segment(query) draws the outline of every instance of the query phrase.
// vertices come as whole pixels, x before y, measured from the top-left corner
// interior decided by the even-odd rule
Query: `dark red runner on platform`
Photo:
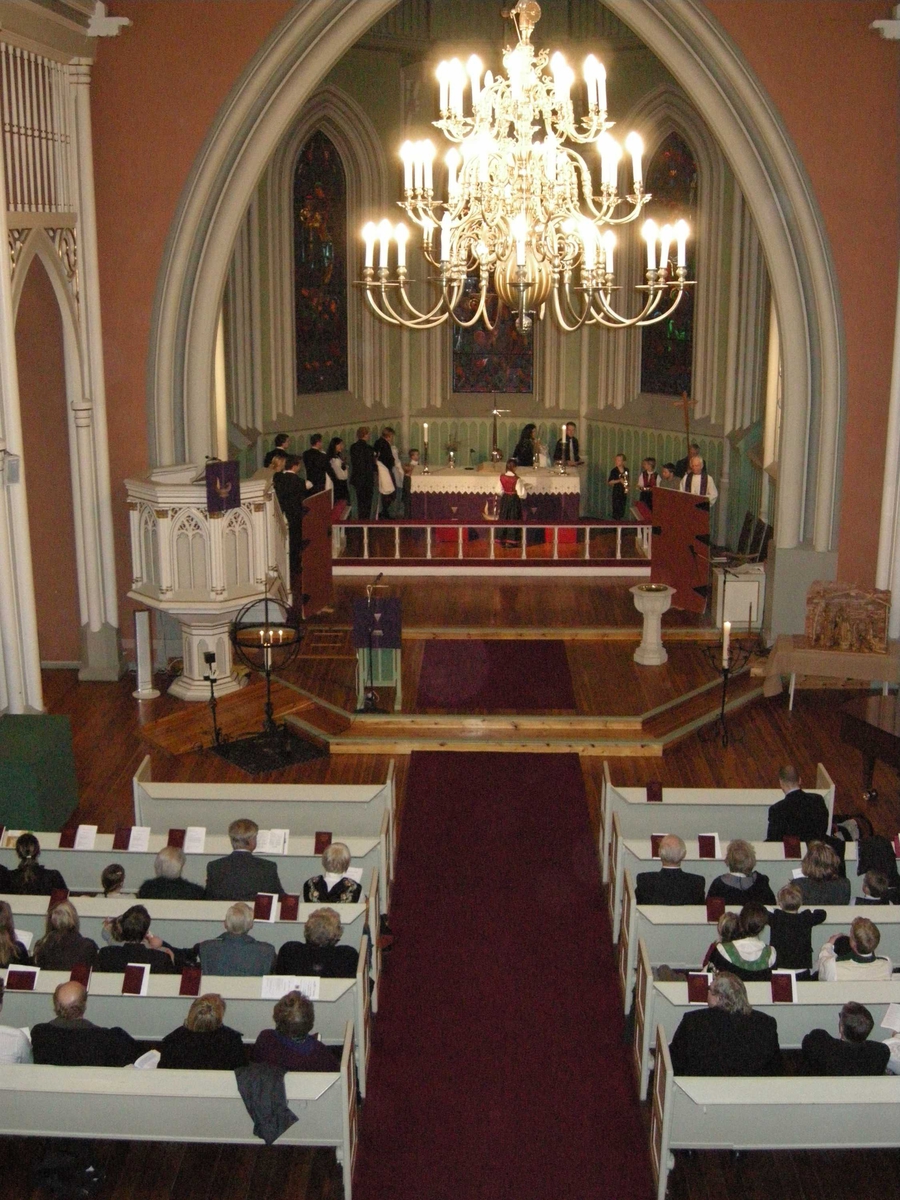
[[[416,703],[417,710],[461,713],[542,712],[553,710],[575,711],[576,706],[564,641],[553,639],[530,640],[510,639],[501,640],[448,639],[425,642]]]
[[[623,1017],[578,756],[415,753],[411,757],[391,918],[396,940],[386,962],[361,1128],[354,1200],[648,1200],[652,1191],[647,1145],[623,1036]]]

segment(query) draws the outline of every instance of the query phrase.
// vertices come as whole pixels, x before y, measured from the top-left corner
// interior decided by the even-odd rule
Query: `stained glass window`
[[[516,327],[514,315],[503,305],[494,330],[488,330],[482,320],[471,328],[452,327],[453,371],[452,390],[457,393],[531,393],[534,389],[533,327],[522,335]],[[478,278],[477,274],[469,276],[458,310],[463,320],[471,316],[478,306]],[[489,312],[493,313],[497,300],[493,296],[489,300]]]
[[[346,181],[339,153],[326,135],[317,130],[300,150],[294,177],[294,245],[297,387],[298,394],[342,391],[348,388],[348,343],[346,233]]]
[[[696,211],[697,165],[689,146],[677,133],[671,133],[664,141],[651,161],[645,177],[645,189],[653,195],[647,206],[647,214],[661,226],[684,218],[690,223],[692,235],[687,244],[687,279],[696,279]],[[676,312],[665,321],[642,328],[641,392],[669,395],[691,394],[694,308],[694,287],[685,291]]]

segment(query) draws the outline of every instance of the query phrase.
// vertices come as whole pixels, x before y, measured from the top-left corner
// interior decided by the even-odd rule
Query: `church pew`
[[[664,1031],[660,1028],[656,1035],[656,1066],[651,1097],[650,1140],[651,1162],[657,1187],[656,1200],[665,1200],[669,1172],[674,1164],[672,1152],[679,1149],[720,1150],[823,1150],[897,1148],[897,1114],[900,1103],[900,1077],[750,1077],[744,1078],[675,1076]]]
[[[658,871],[661,866],[659,859],[652,855],[650,838],[635,839],[622,836],[619,814],[613,813],[609,860],[609,884],[607,900],[614,941],[618,940],[620,925],[624,871],[628,870],[635,881],[639,873]],[[774,893],[793,879],[793,871],[800,868],[800,859],[785,859],[783,843],[751,842],[757,857],[757,870],[767,876]],[[727,870],[724,859],[700,859],[697,838],[684,838],[688,852],[682,866],[686,872],[703,876],[708,890],[710,883]],[[863,877],[856,874],[857,844],[850,842],[845,849],[845,860],[853,898],[862,895]],[[732,836],[729,831],[710,829],[705,832],[719,832],[723,857]],[[805,854],[806,847],[802,844],[801,851]],[[657,828],[657,833],[666,831]]]
[[[259,1145],[232,1071],[144,1070],[126,1068],[63,1067],[20,1064],[0,1067],[0,1135]],[[343,1034],[340,1070],[333,1072],[288,1072],[285,1077],[287,1103],[299,1119],[279,1137],[276,1146],[334,1147],[343,1169],[344,1200],[352,1200],[352,1181],[357,1145],[357,1090],[352,1024],[348,1021]]]
[[[173,947],[188,948],[201,941],[218,937],[224,930],[224,918],[231,901],[181,901],[149,900],[144,904],[152,918],[151,931]],[[365,903],[334,906],[339,911],[344,929],[341,942],[359,948],[366,926],[372,931],[372,1009],[377,1013],[381,966],[381,954],[377,935],[380,925],[379,889],[377,872],[373,872],[371,890]],[[82,935],[92,938],[99,946],[103,947],[102,928],[105,919],[122,915],[135,900],[127,897],[80,897],[75,900]],[[251,935],[278,948],[287,941],[303,941],[303,927],[308,916],[323,905],[300,903],[297,921],[256,922]],[[35,940],[44,934],[48,897],[7,895],[0,897],[9,903],[13,911],[16,927],[32,931]]]
[[[900,975],[895,982],[868,981],[831,983],[799,982],[797,1004],[772,1003],[770,983],[747,983],[746,988],[751,1006],[773,1016],[778,1024],[779,1043],[784,1049],[798,1049],[807,1033],[816,1028],[824,1028],[836,1035],[838,1013],[845,1002],[854,1001],[865,1005],[871,1012],[875,1021],[872,1040],[884,1040],[890,1032],[879,1027],[890,1003],[900,1003]],[[639,941],[638,952],[632,1054],[641,1100],[646,1099],[649,1076],[653,1066],[651,1051],[656,1027],[661,1026],[669,1043],[683,1016],[697,1006],[688,1003],[686,982],[654,982],[646,947]]]
[[[159,1040],[184,1022],[193,998],[179,996],[180,976],[151,975],[146,997],[122,995],[122,974],[92,972],[89,989],[89,1019],[102,1026],[120,1026],[140,1040]],[[316,1014],[315,1030],[326,1044],[341,1044],[347,1022],[353,1022],[360,1092],[365,1097],[370,1032],[369,938],[363,935],[356,979],[320,979],[320,996],[314,1001]],[[260,977],[202,976],[199,993],[219,993],[227,1003],[225,1023],[241,1032],[246,1042],[253,1043],[261,1031],[272,1027],[273,999],[262,999]],[[33,992],[10,990],[4,996],[3,1021],[21,1029],[53,1019],[52,996],[56,987],[70,978],[69,972],[40,971]]]
[[[608,762],[604,762],[600,802],[599,856],[605,884],[611,876],[609,859],[613,814],[618,813],[622,837],[631,838],[649,838],[652,833],[672,832],[687,840],[701,833],[727,830],[729,837],[759,840],[766,836],[768,808],[784,797],[780,788],[684,788],[664,787],[662,803],[647,803],[645,787],[616,787],[611,784]],[[825,800],[830,822],[833,816],[834,784],[824,767],[819,763],[815,787],[808,790],[820,792]]]
[[[618,974],[626,1012],[630,1011],[635,980],[638,939],[644,940],[652,966],[665,964],[678,969],[699,967],[710,943],[717,939],[716,923],[707,921],[705,906],[681,906],[637,905],[634,900],[634,886],[630,874],[626,871],[625,880],[622,927],[617,952]],[[880,930],[881,938],[877,953],[889,957],[895,965],[900,966],[900,906],[883,905],[875,907],[826,906],[827,920],[812,931],[813,965],[820,946],[834,934],[848,932],[854,917],[866,916],[873,920]],[[728,911],[739,911],[738,906],[728,906]]]
[[[126,888],[134,893],[143,881],[154,878],[154,857],[167,843],[167,833],[151,834],[148,852],[113,851],[113,834],[97,834],[94,850],[59,849],[59,832],[37,832],[41,848],[40,862],[43,866],[60,871],[71,891],[99,891],[101,871],[112,862],[119,862],[126,871]],[[287,891],[302,895],[303,883],[322,872],[321,856],[314,855],[314,831],[306,835],[290,835],[286,855],[271,855],[261,851],[258,857],[267,858],[276,863],[281,883]],[[352,865],[363,869],[362,885],[364,893],[368,894],[373,870],[377,869],[382,880],[389,829],[389,815],[385,813],[380,837],[342,837],[335,831],[333,840],[345,842],[352,855]],[[230,839],[223,835],[207,835],[204,854],[187,855],[183,878],[204,886],[208,863],[231,853]],[[12,870],[19,864],[14,849],[15,839],[22,830],[6,830],[0,850],[0,864]]]
[[[157,783],[152,781],[150,756],[146,756],[133,779],[134,825],[149,826],[155,833],[164,834],[171,828],[182,828],[188,825],[206,827],[208,834],[226,836],[229,823],[238,818],[251,818],[262,828],[286,828],[299,835],[325,831],[356,837],[381,837],[384,812],[390,816],[383,874],[387,898],[391,888],[396,845],[395,770],[392,760],[384,783],[370,785],[298,784]]]

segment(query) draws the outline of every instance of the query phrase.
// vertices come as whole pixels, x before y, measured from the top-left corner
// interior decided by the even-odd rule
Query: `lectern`
[[[675,588],[671,607],[685,611],[699,613],[705,612],[710,592],[710,539],[709,524],[710,502],[706,497],[657,487],[653,494],[653,533],[651,567],[651,583],[668,585]]]

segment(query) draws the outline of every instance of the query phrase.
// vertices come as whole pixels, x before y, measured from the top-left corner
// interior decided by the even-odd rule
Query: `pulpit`
[[[659,488],[654,491],[652,557],[651,562],[651,583],[664,584],[675,589],[671,606],[684,611],[704,613],[710,593],[710,542],[709,523],[710,503],[706,497],[679,491]]]

